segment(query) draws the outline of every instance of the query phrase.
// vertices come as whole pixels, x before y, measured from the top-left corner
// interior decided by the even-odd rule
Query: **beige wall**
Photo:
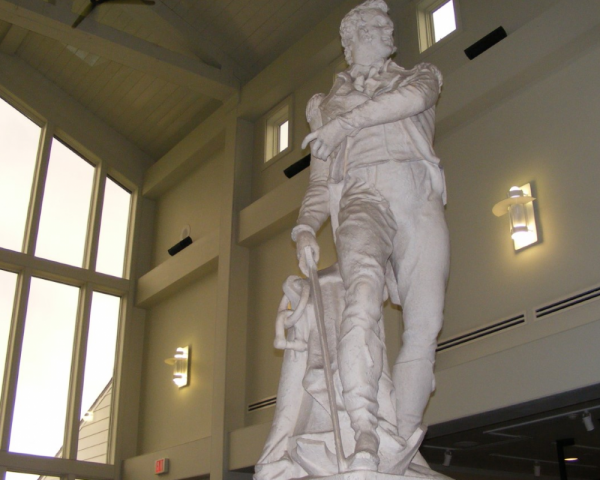
[[[447,218],[452,237],[452,272],[446,302],[447,319],[443,336],[450,336],[480,324],[486,324],[542,304],[600,282],[600,257],[594,255],[600,236],[600,225],[594,219],[600,200],[600,191],[594,187],[600,183],[600,170],[596,161],[600,140],[595,133],[600,117],[597,77],[600,73],[600,47],[595,49],[536,84],[525,89],[463,128],[449,134],[437,143],[437,152],[445,160],[449,195]],[[534,181],[543,241],[537,246],[515,253],[509,236],[507,218],[492,216],[491,207],[505,196],[511,185],[520,185]]]
[[[391,9],[390,14],[396,26],[395,37],[398,48],[397,58],[400,64],[406,67],[425,61],[435,64],[446,76],[472,62],[464,55],[464,49],[501,25],[510,36],[536,19],[542,13],[561,1],[559,0],[529,0],[525,2],[518,0],[504,0],[500,2],[471,0],[458,0],[457,4],[460,12],[459,25],[460,33],[448,38],[422,53],[419,52],[415,7],[418,2],[413,1],[399,2],[399,6],[392,2],[388,2]]]
[[[149,311],[147,319],[141,402],[140,438],[138,454],[150,453],[211,435],[211,419],[210,415],[212,396],[214,336],[216,305],[216,274],[209,274],[158,304]],[[179,389],[172,381],[173,367],[165,364],[164,360],[173,356],[177,347],[191,346],[190,383],[187,387]]]
[[[186,224],[190,226],[192,240],[197,240],[218,228],[220,211],[220,195],[222,176],[223,150],[207,158],[197,158],[199,166],[195,169],[173,188],[164,193],[157,201],[157,210],[155,224],[154,247],[154,265],[158,265],[169,258],[167,250],[179,242],[182,229]]]
[[[140,427],[139,455],[186,443],[211,435],[211,406],[213,391],[213,362],[217,296],[217,273],[212,271],[174,293],[148,309],[145,340]],[[156,202],[154,245],[154,266],[170,260],[167,250],[179,241],[182,228],[186,225],[190,226],[192,239],[196,241],[219,227],[224,151],[220,151],[206,158],[195,158],[198,166],[181,181],[158,198]],[[176,348],[189,345],[191,350],[190,385],[179,390],[171,380],[174,368],[163,363],[165,359],[173,356]]]
[[[252,191],[254,201],[278,186],[285,183],[287,179],[283,173],[283,170],[301,158],[308,154],[308,150],[301,150],[301,142],[310,131],[306,121],[305,108],[310,98],[315,94],[321,92],[328,92],[337,67],[343,64],[341,50],[337,59],[316,73],[305,83],[301,85],[291,94],[292,100],[292,123],[291,148],[290,152],[275,161],[264,163],[264,134],[265,118],[261,117],[255,121],[255,144],[253,165]]]

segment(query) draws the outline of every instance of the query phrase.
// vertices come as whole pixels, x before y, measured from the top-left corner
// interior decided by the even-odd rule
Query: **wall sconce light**
[[[508,213],[510,221],[510,230],[514,245],[514,250],[519,250],[537,242],[538,238],[533,205],[535,198],[531,196],[531,184],[528,183],[520,187],[511,187],[506,198],[494,206],[492,211],[498,217]]]
[[[173,358],[169,358],[165,360],[166,364],[174,366],[173,378],[173,382],[180,388],[188,385],[189,361],[189,352],[190,346],[178,347]]]
[[[541,467],[540,463],[536,461],[534,465],[534,476],[536,477],[540,477],[541,475]]]
[[[450,466],[452,458],[452,451],[449,449],[447,449],[444,454],[443,466],[447,467]]]
[[[595,426],[591,415],[589,411],[585,411],[582,416],[582,420],[587,431],[590,432],[594,430]]]

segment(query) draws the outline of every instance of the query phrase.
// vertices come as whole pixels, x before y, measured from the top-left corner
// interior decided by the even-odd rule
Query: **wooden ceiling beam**
[[[205,64],[197,58],[177,53],[110,27],[94,22],[92,18],[87,18],[75,29],[71,27],[77,16],[71,9],[71,3],[59,0],[55,4],[31,0],[0,0],[0,19],[22,28],[54,39],[61,42],[98,55],[177,85],[183,86],[212,98],[224,101],[239,91],[239,82],[230,71]]]
[[[0,43],[0,52],[10,55],[13,55],[17,50],[23,41],[29,30],[23,28],[16,25],[11,25],[8,31]]]
[[[133,16],[156,29],[156,33],[177,37],[187,49],[205,63],[225,71],[231,72],[241,80],[249,80],[249,73],[235,62],[229,56],[203,35],[193,26],[162,2],[157,1],[153,6],[146,6],[131,4],[123,4],[118,6]]]

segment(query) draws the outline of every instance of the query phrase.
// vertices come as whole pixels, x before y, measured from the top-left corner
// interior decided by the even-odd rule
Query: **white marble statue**
[[[276,347],[286,349],[273,428],[256,469],[255,480],[287,479],[354,474],[348,478],[373,478],[392,474],[397,478],[447,478],[430,470],[418,450],[424,434],[422,415],[435,385],[433,369],[437,337],[442,326],[444,297],[449,264],[449,241],[444,215],[445,183],[439,161],[432,148],[435,108],[442,83],[441,73],[431,64],[420,64],[407,71],[388,58],[394,53],[393,28],[384,0],[367,0],[346,14],[339,29],[349,68],[338,75],[329,94],[317,94],[308,103],[307,116],[312,132],[304,139],[303,148],[310,143],[312,156],[310,181],[292,237],[295,241],[301,270],[318,284],[292,276],[287,280],[278,320]],[[403,309],[404,330],[402,348],[390,374],[386,359],[382,314],[382,306],[387,296]],[[314,266],[320,254],[315,234],[330,216],[338,255],[338,264],[320,272],[317,282]],[[323,332],[319,332],[319,284],[322,290]],[[318,345],[325,334],[326,345]]]

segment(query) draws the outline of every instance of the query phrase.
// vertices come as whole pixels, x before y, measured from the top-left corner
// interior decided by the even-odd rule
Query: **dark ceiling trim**
[[[535,415],[589,401],[600,399],[600,383],[594,385],[522,403],[499,409],[429,426],[427,431],[426,440],[488,426],[493,424],[515,420],[526,416]]]

